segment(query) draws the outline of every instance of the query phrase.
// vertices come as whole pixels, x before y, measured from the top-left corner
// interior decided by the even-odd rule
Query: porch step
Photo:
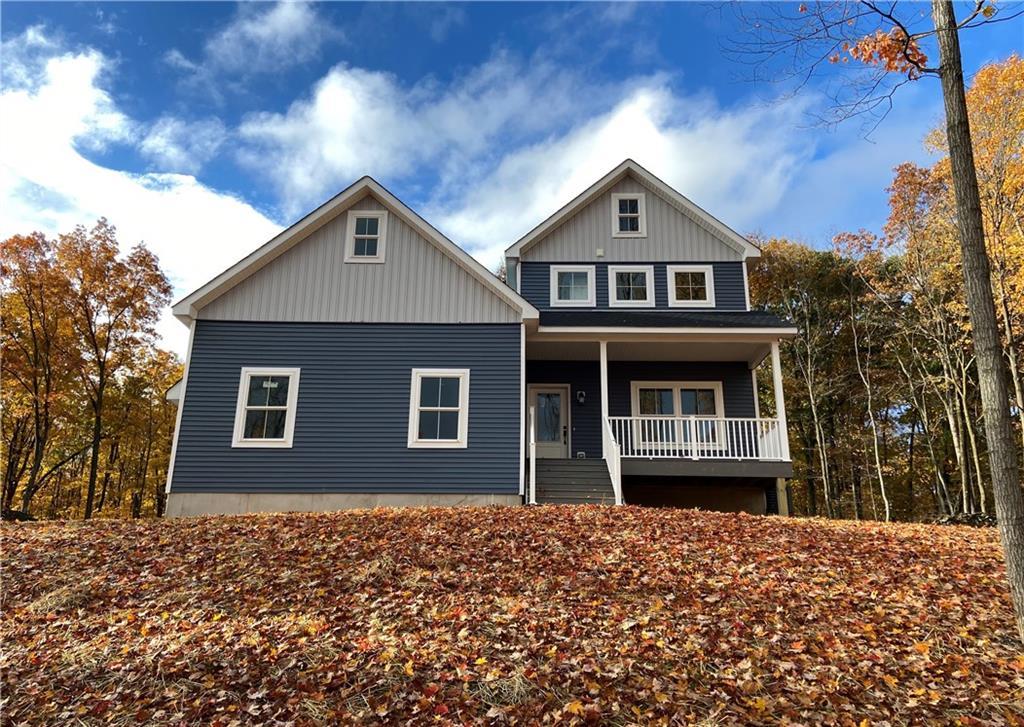
[[[538,459],[536,469],[538,503],[583,504],[614,504],[614,493],[606,464],[603,459]]]

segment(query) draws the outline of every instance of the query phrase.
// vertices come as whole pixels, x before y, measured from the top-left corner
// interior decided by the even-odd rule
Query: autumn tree
[[[80,226],[71,232],[60,236],[56,244],[56,263],[60,270],[66,289],[61,302],[81,354],[77,362],[77,372],[91,409],[90,455],[84,515],[85,519],[92,517],[95,500],[108,388],[120,371],[130,365],[155,337],[154,327],[164,306],[169,302],[171,288],[154,255],[141,244],[134,247],[125,255],[120,255],[115,228],[102,219],[89,231]]]
[[[782,57],[789,58],[789,72],[807,81],[825,64],[857,63],[870,72],[857,83],[839,83],[832,111],[837,120],[865,114],[882,119],[900,85],[929,77],[939,78],[945,113],[945,131],[968,312],[970,317],[988,449],[989,468],[1020,636],[1024,641],[1024,492],[1020,485],[1020,464],[1011,417],[1008,382],[994,300],[990,260],[988,256],[959,41],[960,33],[1014,16],[1000,17],[993,0],[977,0],[965,18],[957,20],[952,0],[931,0],[932,25],[915,31],[924,24],[919,4],[825,1],[795,7],[756,5],[751,39],[740,40],[734,50],[751,54],[756,68],[767,69]],[[938,63],[932,65],[925,45],[937,46]]]

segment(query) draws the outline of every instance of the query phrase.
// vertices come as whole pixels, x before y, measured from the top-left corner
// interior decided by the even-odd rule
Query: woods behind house
[[[6,518],[23,514],[38,518],[138,517],[160,515],[176,409],[165,400],[165,392],[180,375],[181,365],[176,355],[157,347],[154,327],[172,292],[155,256],[141,244],[124,254],[120,253],[114,228],[102,219],[90,230],[80,227],[53,240],[41,234],[17,235],[0,243],[2,254],[3,513]]]
[[[785,390],[795,474],[790,488],[795,513],[842,518],[929,520],[943,515],[993,512],[980,399],[964,290],[949,165],[940,128],[923,140],[936,159],[932,166],[899,165],[889,188],[890,214],[884,229],[838,234],[831,250],[788,239],[761,239],[763,255],[750,275],[751,303],[788,317],[801,332],[784,350]],[[2,242],[3,509],[42,518],[134,517],[162,515],[164,487],[176,411],[164,393],[181,375],[181,361],[156,345],[154,326],[171,292],[154,256],[141,245],[119,254],[114,229],[102,220],[91,230],[79,228],[54,240],[35,233]],[[1020,439],[1024,394],[1024,61],[1015,56],[983,68],[974,78],[968,97],[993,287],[1012,395],[1009,402]],[[760,376],[762,398],[770,397],[769,376]]]
[[[785,239],[762,241],[764,254],[751,278],[751,300],[791,318],[801,333],[786,350],[786,400],[796,475],[791,486],[797,512],[840,517],[919,519],[949,514],[993,512],[979,391],[963,283],[949,162],[940,128],[924,140],[937,159],[931,167],[901,164],[888,190],[890,211],[887,223],[879,233],[864,230],[837,235],[834,250],[820,251]],[[1022,437],[1024,324],[1024,62],[1015,55],[1004,62],[985,66],[974,78],[968,98],[987,249],[1004,356],[1010,379],[1016,436]]]

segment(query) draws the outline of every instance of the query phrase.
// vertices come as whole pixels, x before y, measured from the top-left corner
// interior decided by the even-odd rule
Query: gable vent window
[[[354,211],[349,213],[346,249],[346,262],[384,263],[386,220],[387,222],[387,212],[370,212]]]
[[[612,194],[612,213],[613,237],[646,237],[646,207],[644,194]]]
[[[671,266],[667,267],[669,290],[669,304],[674,307],[694,307],[713,308],[715,304],[714,282],[713,267],[709,265],[693,265],[689,266]]]
[[[609,266],[609,304],[613,307],[651,307],[655,304],[653,287],[654,273],[653,266]]]

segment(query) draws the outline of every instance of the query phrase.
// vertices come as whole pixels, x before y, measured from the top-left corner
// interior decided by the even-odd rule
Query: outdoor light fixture
[[[577,402],[581,405],[585,404],[586,392],[582,390],[578,390],[576,393]]]

